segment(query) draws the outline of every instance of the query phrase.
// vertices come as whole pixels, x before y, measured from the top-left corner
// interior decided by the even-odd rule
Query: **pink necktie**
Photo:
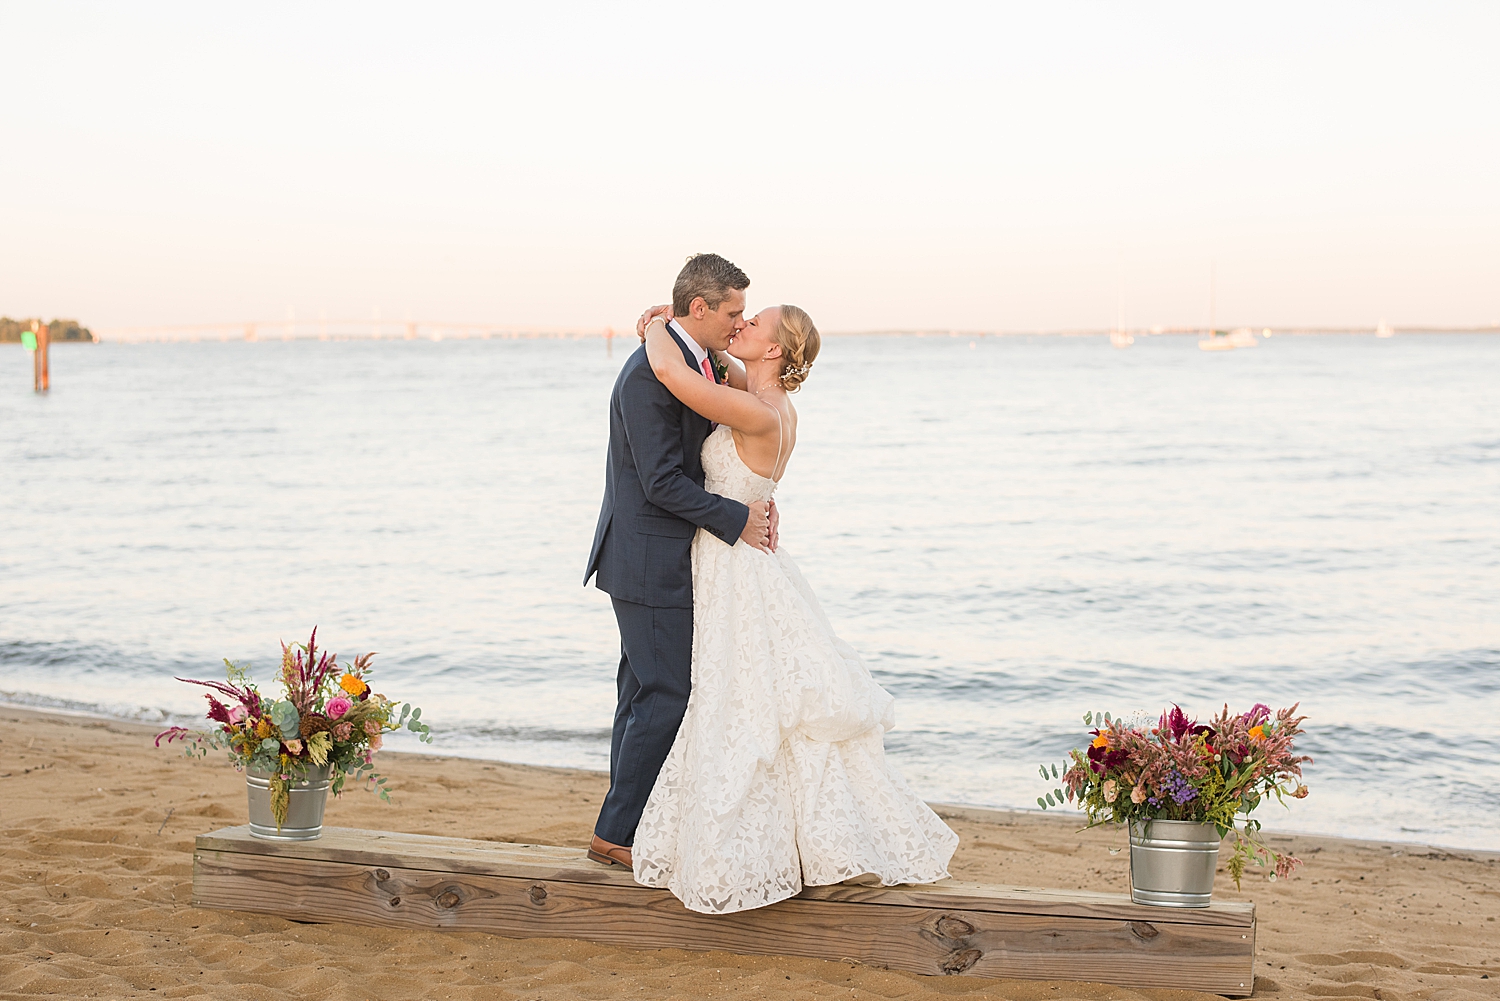
[[[704,358],[701,364],[704,375],[712,382],[716,382],[716,380],[708,358]]]

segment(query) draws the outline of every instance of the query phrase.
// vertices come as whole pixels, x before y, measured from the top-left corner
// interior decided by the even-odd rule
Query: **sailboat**
[[[1219,333],[1215,328],[1216,286],[1216,262],[1212,262],[1211,267],[1210,294],[1210,321],[1208,329],[1208,336],[1198,342],[1199,349],[1206,351],[1232,351],[1237,345],[1231,342],[1227,335]]]
[[[1251,348],[1258,347],[1259,343],[1253,331],[1247,327],[1237,328],[1227,333],[1218,332],[1214,327],[1216,272],[1216,268],[1211,271],[1210,312],[1210,321],[1208,337],[1197,342],[1200,350],[1211,351],[1227,351],[1239,348]]]
[[[1394,329],[1382,319],[1379,323],[1375,332],[1375,336],[1382,339],[1394,337],[1395,333]]]
[[[1112,346],[1118,349],[1129,348],[1134,342],[1134,337],[1123,328],[1123,291],[1121,285],[1117,285],[1117,307],[1115,321],[1110,332],[1109,338]]]

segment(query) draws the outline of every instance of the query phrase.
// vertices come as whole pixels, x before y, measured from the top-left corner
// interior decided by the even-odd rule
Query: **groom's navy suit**
[[[744,504],[705,491],[701,449],[712,423],[683,405],[657,380],[642,346],[625,362],[611,394],[609,443],[604,498],[584,582],[594,575],[596,586],[611,595],[621,638],[621,657],[617,679],[618,698],[611,743],[611,782],[594,833],[614,845],[632,846],[638,822],[685,713],[691,686],[692,602],[691,541],[698,526],[733,546],[745,526],[749,511]],[[693,354],[673,331],[689,367],[697,368]]]

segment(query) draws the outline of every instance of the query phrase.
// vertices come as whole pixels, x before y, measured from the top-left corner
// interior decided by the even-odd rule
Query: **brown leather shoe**
[[[631,848],[612,844],[595,835],[587,852],[587,857],[592,860],[603,864],[620,865],[633,870],[633,860]]]

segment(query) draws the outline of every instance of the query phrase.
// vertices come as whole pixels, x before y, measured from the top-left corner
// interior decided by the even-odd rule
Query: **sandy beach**
[[[347,925],[304,925],[268,916],[195,909],[190,905],[192,848],[195,835],[245,820],[244,781],[220,756],[197,762],[151,744],[151,727],[7,708],[0,711],[0,822],[4,854],[0,874],[0,997],[310,998],[319,1001],[424,998],[441,999],[756,998],[778,995],[801,998],[1187,999],[1211,997],[1192,991],[1126,989],[1095,983],[932,978],[844,963],[669,950],[635,951],[561,939],[510,940],[483,934],[396,931]],[[1299,836],[1273,839],[1308,860],[1300,877],[1273,883],[1253,871],[1240,892],[1221,874],[1216,896],[1258,903],[1257,997],[1500,998],[1500,854]],[[347,792],[329,805],[327,824],[502,841],[573,845],[585,842],[607,781],[599,773],[387,752],[380,759],[397,792],[390,806],[362,792]],[[1001,884],[1127,891],[1127,857],[1117,831],[1076,832],[1075,817],[943,807],[940,811],[963,839],[951,870],[957,878]]]

